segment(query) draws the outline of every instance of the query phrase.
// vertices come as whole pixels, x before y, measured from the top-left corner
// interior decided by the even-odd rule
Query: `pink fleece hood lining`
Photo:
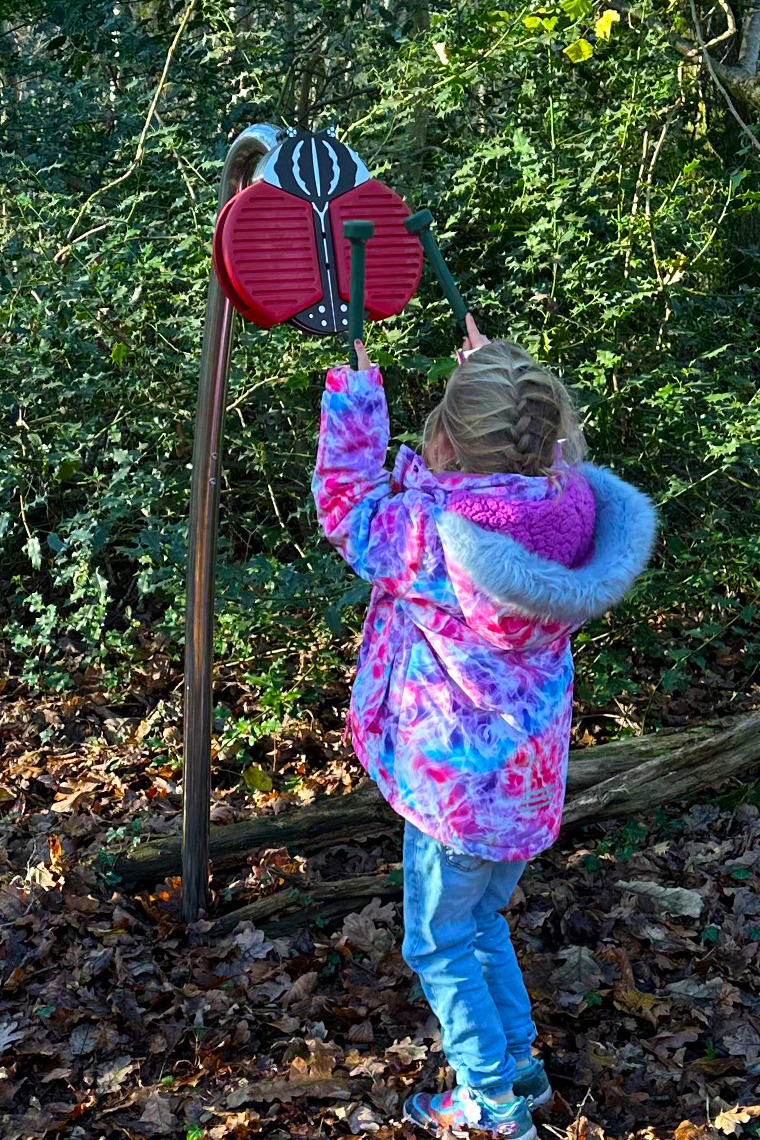
[[[392,480],[398,490],[414,486],[433,493],[445,508],[461,515],[485,530],[509,535],[533,554],[571,569],[583,565],[592,552],[596,508],[593,492],[582,472],[564,463],[559,463],[549,477],[527,477],[519,475],[477,475],[452,472],[435,475],[426,468],[420,457],[406,447],[399,451]]]

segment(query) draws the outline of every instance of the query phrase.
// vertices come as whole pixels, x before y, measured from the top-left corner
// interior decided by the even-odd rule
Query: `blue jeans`
[[[404,960],[418,976],[425,995],[441,1026],[443,1048],[461,1086],[493,1096],[509,1091],[515,1076],[517,1061],[530,1057],[536,1034],[529,999],[511,941],[508,923],[498,912],[506,906],[527,864],[515,862],[495,863],[476,857],[457,853],[406,823],[404,845]]]

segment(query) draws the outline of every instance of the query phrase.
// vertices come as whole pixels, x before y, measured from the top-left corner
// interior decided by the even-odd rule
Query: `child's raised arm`
[[[396,594],[405,594],[415,580],[421,563],[425,541],[427,513],[422,494],[413,490],[393,495],[389,471],[384,467],[389,439],[388,411],[379,367],[370,363],[363,345],[357,341],[358,371],[344,366],[329,369],[322,401],[319,443],[312,487],[318,518],[327,538],[360,576]]]

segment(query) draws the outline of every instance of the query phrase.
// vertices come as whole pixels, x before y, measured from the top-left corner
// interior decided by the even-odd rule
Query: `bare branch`
[[[672,107],[665,120],[659,138],[654,148],[647,172],[644,209],[649,231],[651,251],[659,289],[664,301],[665,312],[663,324],[667,323],[672,315],[667,288],[664,281],[660,266],[656,237],[652,218],[651,201],[653,177],[656,164],[658,160],[676,109]]]
[[[696,10],[695,0],[690,0],[692,16],[701,50],[701,57],[719,91],[723,96],[730,112],[756,149],[760,152],[760,141],[749,126],[742,119],[732,101],[726,89],[716,74],[716,63],[705,49],[701,28]]]
[[[171,61],[196,4],[196,0],[189,0],[166,56],[162,72],[155,90],[137,146],[134,158],[124,173],[112,181],[97,189],[84,202],[68,232],[66,240],[70,247],[77,229],[91,203],[128,179],[139,167],[144,157],[146,140],[156,111],[157,105],[165,85]],[[56,262],[65,251],[66,247],[59,249],[55,257]]]
[[[628,279],[633,249],[633,231],[638,208],[640,194],[649,148],[649,130],[645,129],[642,142],[642,154],[633,195],[630,218],[629,240],[625,258],[624,271],[624,278]]]
[[[750,72],[743,66],[728,66],[712,58],[706,51],[704,41],[699,45],[672,31],[659,19],[647,16],[622,0],[610,0],[610,6],[622,14],[627,16],[630,22],[635,20],[661,32],[665,35],[671,47],[689,62],[694,63],[704,60],[712,77],[727,100],[726,88],[739,97],[749,106],[760,111],[760,82],[755,72]],[[752,32],[760,38],[760,29],[752,23]],[[749,56],[749,63],[753,59],[752,55],[751,40]],[[746,125],[741,121],[742,130]],[[732,112],[736,116],[735,107]]]
[[[73,245],[85,241],[90,237],[108,228],[111,223],[106,222],[94,227],[93,227],[79,235],[71,241],[69,245],[62,247],[58,251],[53,258],[53,262],[56,263],[61,259],[61,257],[71,249]]]
[[[714,47],[718,44],[732,38],[736,33],[736,21],[732,9],[726,0],[718,0],[719,5],[723,11],[726,18],[727,26],[726,30],[703,45],[705,51]]]

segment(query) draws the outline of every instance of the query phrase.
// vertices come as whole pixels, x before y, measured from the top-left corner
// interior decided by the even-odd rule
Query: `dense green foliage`
[[[218,178],[228,142],[247,123],[296,121],[314,127],[335,122],[375,173],[436,215],[452,269],[487,332],[519,338],[575,386],[593,455],[652,492],[663,510],[658,560],[626,606],[579,637],[579,695],[586,710],[616,709],[616,702],[686,689],[720,659],[733,659],[730,681],[741,691],[760,662],[757,622],[759,414],[758,157],[706,77],[671,53],[661,28],[602,19],[589,0],[548,0],[542,7],[332,0],[227,6],[208,0],[194,9],[173,54],[142,154],[138,142],[185,4],[41,0],[33,9],[10,2],[0,9],[1,261],[0,601],[11,668],[33,685],[69,686],[88,675],[107,687],[126,688],[134,665],[159,647],[180,659],[186,522],[195,393]],[[261,695],[250,733],[262,731],[327,682],[364,595],[317,537],[308,489],[323,368],[344,346],[248,326],[240,334],[232,368],[222,512],[218,650]],[[404,315],[371,331],[371,352],[384,366],[397,439],[411,438],[447,375],[455,329],[433,283],[427,279]],[[686,22],[662,2],[662,20]]]

